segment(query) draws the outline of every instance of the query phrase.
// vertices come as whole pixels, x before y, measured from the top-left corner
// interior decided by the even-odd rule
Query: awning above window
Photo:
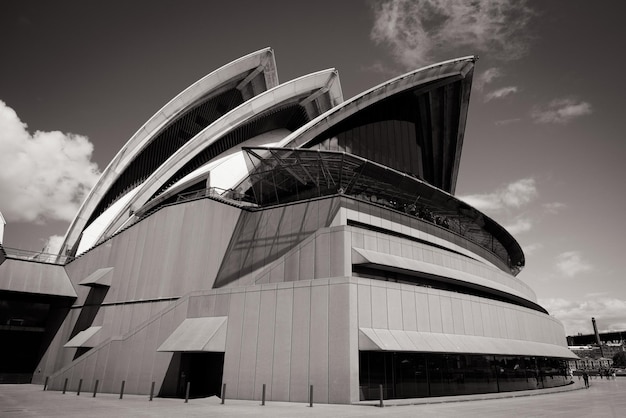
[[[460,284],[471,287],[480,288],[486,290],[495,290],[528,301],[532,304],[534,309],[538,307],[534,299],[534,295],[527,294],[498,282],[480,277],[466,272],[422,261],[371,250],[367,250],[359,248],[352,248],[352,264],[359,265],[379,266],[386,270],[397,271],[409,271],[422,273],[439,278],[439,280]],[[539,307],[543,312],[543,308]]]
[[[102,268],[95,271],[87,277],[80,282],[79,285],[90,286],[111,286],[111,282],[113,267],[107,268]]]
[[[365,328],[359,328],[359,350],[366,351],[395,351],[418,352],[451,353],[538,356],[552,357],[578,359],[567,347],[530,341],[506,339],[488,337],[412,331]]]
[[[202,317],[200,318],[191,318],[185,319],[163,343],[157,350],[161,352],[224,352],[226,343],[227,317]]]
[[[98,334],[102,327],[100,326],[94,326],[86,329],[82,331],[77,334],[64,345],[65,348],[71,348],[86,347],[91,348],[96,346],[101,341]]]

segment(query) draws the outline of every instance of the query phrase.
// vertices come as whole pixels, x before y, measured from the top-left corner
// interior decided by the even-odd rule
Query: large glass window
[[[538,389],[566,385],[570,383],[565,360],[545,357],[538,358],[525,356],[504,356],[465,354],[446,354],[399,352],[373,352],[361,351],[360,356],[360,380],[361,400],[378,400],[380,395],[380,385],[382,385],[384,399],[458,395]]]

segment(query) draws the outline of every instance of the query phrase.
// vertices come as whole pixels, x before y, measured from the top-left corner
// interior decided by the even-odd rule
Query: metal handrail
[[[47,253],[40,251],[34,251],[12,248],[3,246],[7,259],[16,259],[40,262],[50,264],[64,265],[75,258],[74,257],[62,255]]]

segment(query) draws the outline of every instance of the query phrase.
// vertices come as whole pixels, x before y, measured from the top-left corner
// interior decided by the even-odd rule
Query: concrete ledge
[[[519,391],[479,394],[435,397],[422,398],[394,399],[384,400],[384,407],[398,406],[419,405],[474,401],[525,397],[566,392],[585,388],[582,379],[579,381],[575,378],[569,385],[551,388]],[[379,400],[369,400],[353,403],[353,405],[372,406],[379,407]]]

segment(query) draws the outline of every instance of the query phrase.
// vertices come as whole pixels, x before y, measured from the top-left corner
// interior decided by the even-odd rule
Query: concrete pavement
[[[91,392],[84,392],[79,396],[74,392],[43,391],[40,385],[0,385],[0,417],[169,417],[173,416],[190,417],[212,416],[227,417],[257,416],[262,417],[315,417],[319,416],[346,417],[413,417],[417,415],[431,417],[501,417],[505,416],[526,417],[626,417],[626,378],[611,380],[591,379],[591,389],[579,389],[583,386],[575,377],[575,384],[566,391],[547,393],[538,391],[513,392],[497,397],[493,395],[481,395],[386,402],[386,407],[381,409],[365,403],[354,405],[331,405],[315,404],[312,409],[307,404],[280,402],[268,402],[264,407],[257,401],[245,401],[227,400],[223,406],[218,398],[191,399],[188,404],[180,399],[166,399],[156,398],[150,403],[147,396],[127,395],[121,400],[115,394],[99,394],[94,399]]]

